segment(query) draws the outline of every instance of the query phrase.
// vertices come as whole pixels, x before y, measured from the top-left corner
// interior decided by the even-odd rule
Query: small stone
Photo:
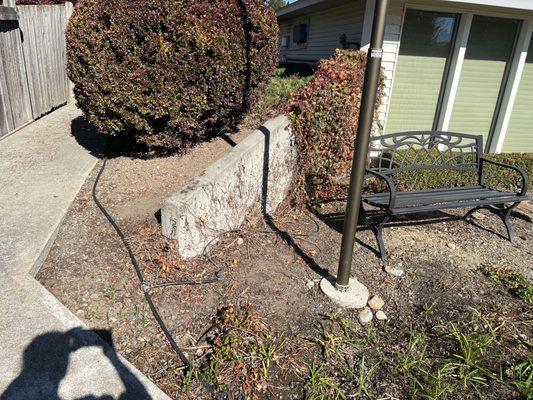
[[[197,357],[199,357],[203,355],[204,354],[204,350],[202,348],[198,348],[196,351],[196,353],[195,353]]]
[[[382,321],[383,321],[388,319],[386,314],[381,310],[380,310],[376,312],[376,319]]]
[[[382,309],[385,303],[383,299],[378,295],[374,295],[368,302],[368,305],[371,309],[375,311],[380,310]]]
[[[472,219],[473,218],[477,220],[481,220],[485,219],[485,215],[480,213],[476,213],[472,215]]]
[[[455,250],[456,249],[456,245],[453,243],[447,243],[447,247],[451,249],[451,250]]]
[[[365,325],[371,322],[373,318],[373,315],[371,309],[367,307],[364,308],[364,309],[360,311],[358,316],[359,320],[359,322],[363,325]]]
[[[312,281],[308,281],[306,284],[306,285],[308,289],[312,289],[315,285],[315,282],[311,280]]]
[[[244,242],[243,238],[239,237],[237,240],[237,244],[240,245],[242,245]]]
[[[385,267],[385,271],[389,274],[395,276],[400,277],[404,274],[404,270],[398,267],[387,265]]]

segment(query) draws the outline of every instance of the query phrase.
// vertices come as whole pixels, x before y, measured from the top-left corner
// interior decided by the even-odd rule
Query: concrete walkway
[[[101,143],[97,142],[75,106],[71,104],[58,110],[0,141],[0,396],[0,400],[45,399],[113,398],[128,399],[169,399],[156,386],[117,353],[84,324],[33,278],[44,259],[65,214],[87,176],[98,161],[92,154],[101,151]],[[111,338],[111,331],[100,331],[100,336]]]

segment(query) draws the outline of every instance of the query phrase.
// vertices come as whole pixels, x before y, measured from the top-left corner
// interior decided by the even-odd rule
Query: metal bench
[[[371,137],[370,162],[365,178],[376,178],[386,184],[389,191],[362,195],[361,217],[364,223],[369,226],[375,235],[378,243],[381,259],[386,261],[387,253],[382,236],[383,227],[394,216],[456,208],[472,208],[462,219],[467,218],[479,209],[487,209],[501,218],[506,227],[509,240],[513,243],[514,235],[509,219],[512,211],[521,201],[527,200],[528,178],[526,174],[521,168],[493,161],[483,157],[483,136],[435,131],[407,132]],[[473,175],[473,183],[467,186],[405,191],[397,191],[395,180],[396,174],[409,174],[422,170],[446,170]],[[486,164],[515,171],[521,176],[521,190],[517,192],[510,190],[491,187],[486,182],[484,171]],[[371,212],[365,209],[365,204],[377,207]]]

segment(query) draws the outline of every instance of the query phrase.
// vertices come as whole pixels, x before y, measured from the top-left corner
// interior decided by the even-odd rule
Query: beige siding
[[[403,3],[393,2],[390,6],[388,12],[386,29],[383,48],[384,52],[382,62],[382,66],[385,76],[385,84],[383,96],[379,114],[379,121],[383,126],[385,123],[390,103],[390,99],[393,88],[393,83],[394,75],[399,49],[404,10],[404,6]]]
[[[286,21],[280,21],[280,36],[290,36],[294,25],[301,23],[309,23],[309,33],[307,46],[299,49],[298,45],[292,43],[292,37],[289,41],[289,48],[280,50],[281,59],[294,60],[303,60],[311,62],[316,62],[323,58],[327,58],[333,54],[335,50],[340,47],[340,37],[344,32],[347,36],[349,42],[360,42],[362,33],[363,24],[365,9],[365,0],[353,0],[346,4],[330,8],[326,10],[312,13]]]

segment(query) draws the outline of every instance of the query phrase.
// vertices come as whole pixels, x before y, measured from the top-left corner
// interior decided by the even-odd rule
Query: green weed
[[[329,358],[333,356],[339,356],[342,354],[345,347],[357,347],[358,341],[356,334],[358,327],[351,322],[348,318],[339,313],[328,313],[324,315],[324,323],[321,323],[318,329],[319,333],[317,337],[308,339],[313,343],[319,346],[324,357]]]
[[[437,368],[436,373],[427,373],[425,382],[421,385],[422,391],[421,397],[428,400],[444,400],[451,399],[455,389],[453,384],[449,382],[455,367],[449,363],[445,363]]]
[[[326,374],[323,364],[315,360],[308,367],[307,375],[303,384],[304,395],[305,399],[312,400],[337,399],[346,399],[346,397],[333,378]]]
[[[343,378],[352,383],[355,389],[354,396],[360,396],[365,395],[366,397],[371,398],[371,396],[368,390],[368,386],[381,362],[377,361],[367,366],[367,358],[363,355],[355,365],[348,363],[340,369],[340,373]]]
[[[512,295],[529,303],[533,302],[533,285],[527,283],[526,280],[522,274],[509,268],[503,267],[495,267],[489,264],[483,264],[478,267],[479,271],[492,280],[502,284]]]
[[[529,400],[533,399],[533,358],[530,358],[508,369],[505,374],[506,381],[505,382],[507,385],[515,389],[519,394],[521,399]]]
[[[292,93],[294,92],[304,85],[310,80],[310,76],[303,76],[298,73],[292,73],[285,68],[279,68],[274,75],[266,88],[261,101],[264,107],[268,107],[277,108],[291,97]]]
[[[200,373],[210,382],[217,386],[218,390],[229,390],[233,393],[240,393],[246,398],[264,390],[269,379],[271,370],[274,364],[282,357],[281,353],[286,344],[283,335],[275,336],[264,323],[255,314],[246,308],[239,308],[227,307],[220,310],[216,320],[217,332],[214,338],[209,341],[212,347],[199,369]]]
[[[425,358],[428,345],[423,334],[415,330],[411,329],[409,336],[408,344],[406,352],[401,351],[397,352],[398,368],[405,377],[415,377],[417,372],[421,371]]]

